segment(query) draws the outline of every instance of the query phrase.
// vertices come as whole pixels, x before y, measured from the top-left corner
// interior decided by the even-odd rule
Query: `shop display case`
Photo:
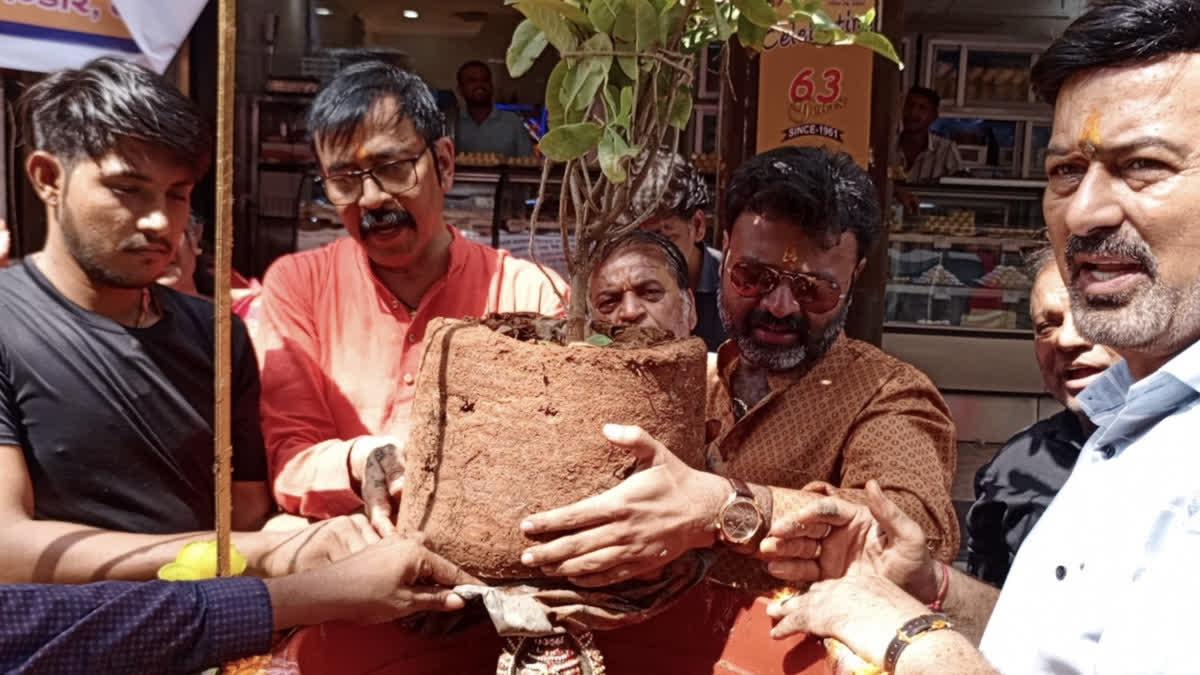
[[[1030,84],[1031,66],[1046,45],[1040,43],[1004,42],[969,36],[930,35],[923,38],[921,84],[937,91],[942,98],[940,117],[933,127],[933,132],[956,141],[965,171],[975,178],[1034,179],[1044,177],[1044,155],[1049,136],[1050,106],[1038,101]]]
[[[1045,184],[1037,181],[1005,181],[947,178],[935,185],[897,185],[916,194],[920,204],[919,213],[909,217],[896,208],[889,219],[890,273],[887,286],[885,328],[917,327],[1004,333],[1030,334],[1029,293],[1032,282],[1025,270],[1024,258],[1030,251],[1044,245],[1040,198]]]

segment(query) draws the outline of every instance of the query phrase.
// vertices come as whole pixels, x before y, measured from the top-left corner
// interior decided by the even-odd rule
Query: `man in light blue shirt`
[[[922,550],[923,534],[880,495],[866,508],[843,503],[819,504],[771,532],[773,538],[797,539],[816,522],[829,523],[831,531],[813,554],[823,578],[846,577],[816,584],[805,595],[772,608],[780,635],[799,630],[837,637],[860,654],[898,675],[923,672],[985,673],[1200,673],[1193,643],[1200,597],[1200,273],[1200,139],[1194,132],[1200,113],[1200,8],[1194,0],[1107,0],[1087,12],[1048,48],[1033,70],[1034,88],[1056,108],[1046,163],[1048,182],[1042,209],[1058,264],[1070,294],[1074,323],[1084,338],[1110,346],[1126,360],[1111,367],[1079,396],[1082,409],[1098,427],[1083,448],[1071,476],[1020,549],[1002,593],[933,562]],[[928,602],[943,608],[958,632],[928,620]],[[979,652],[969,643],[986,623]]]
[[[490,68],[482,61],[470,61],[461,66],[457,75],[459,91],[465,103],[460,113],[456,132],[455,147],[458,152],[495,153],[504,157],[520,157],[532,154],[532,140],[520,117],[511,112],[496,109],[493,104],[493,86]]]

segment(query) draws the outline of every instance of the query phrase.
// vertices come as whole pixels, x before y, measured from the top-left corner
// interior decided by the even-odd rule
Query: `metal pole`
[[[215,394],[214,432],[215,438],[215,502],[218,576],[231,576],[230,546],[232,501],[231,492],[230,383],[231,377],[231,270],[233,239],[233,139],[236,44],[236,0],[218,0],[218,80],[215,179],[216,184],[215,235],[215,282],[214,286],[215,324],[214,360]]]

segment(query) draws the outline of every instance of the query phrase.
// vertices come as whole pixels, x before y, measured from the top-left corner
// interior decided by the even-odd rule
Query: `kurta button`
[[[1101,447],[1101,453],[1105,459],[1109,459],[1113,458],[1116,452],[1116,448],[1111,444],[1107,444]]]
[[[1055,573],[1056,579],[1061,580],[1065,579],[1066,573],[1066,569],[1063,565],[1056,566]]]
[[[410,373],[404,373],[403,380],[406,385],[412,385],[414,381],[413,375]]]
[[[415,333],[409,333],[408,338],[408,342],[413,343],[415,343],[418,339]]]
[[[396,309],[399,307],[400,303],[398,300],[394,299],[391,302],[391,308]]]

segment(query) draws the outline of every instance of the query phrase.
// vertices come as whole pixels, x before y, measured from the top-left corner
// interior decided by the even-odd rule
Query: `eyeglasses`
[[[754,298],[765,296],[774,290],[781,281],[787,281],[794,297],[808,312],[819,314],[833,310],[845,295],[840,290],[839,284],[804,273],[796,272],[787,272],[765,264],[749,261],[741,261],[730,266],[730,280],[736,292],[743,297]]]
[[[326,176],[322,176],[317,179],[323,186],[326,197],[333,205],[344,206],[357,202],[362,194],[364,178],[368,177],[373,180],[381,191],[394,195],[400,195],[413,189],[417,184],[416,164],[430,147],[426,146],[417,156],[389,161],[367,169],[348,171]]]

